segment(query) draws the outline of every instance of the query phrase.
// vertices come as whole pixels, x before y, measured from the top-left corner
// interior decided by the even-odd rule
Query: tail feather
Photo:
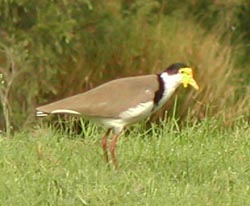
[[[36,111],[36,116],[39,117],[44,117],[49,115],[49,114],[42,111]]]
[[[46,112],[39,110],[36,111],[36,116],[39,117],[44,117],[49,115],[50,114],[71,114],[80,115],[80,113],[76,111],[72,110],[64,109],[58,109],[48,112]]]

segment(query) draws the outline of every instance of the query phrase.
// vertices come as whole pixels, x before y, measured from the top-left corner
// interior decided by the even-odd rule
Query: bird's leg
[[[116,134],[114,134],[112,141],[110,145],[110,149],[112,162],[116,169],[118,168],[118,163],[115,156],[115,148],[119,135],[120,137],[121,132],[120,132]]]
[[[107,145],[108,137],[111,130],[111,129],[110,127],[102,138],[101,142],[104,155],[104,160],[108,163],[109,162],[108,158]]]

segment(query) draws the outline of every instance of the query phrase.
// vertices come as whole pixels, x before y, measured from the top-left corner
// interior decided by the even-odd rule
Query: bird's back
[[[93,117],[116,118],[123,112],[130,108],[134,108],[141,103],[145,103],[153,100],[156,92],[159,88],[159,84],[157,80],[157,75],[151,74],[153,75],[146,75],[119,79],[108,82],[84,93],[83,93],[66,98],[53,103],[42,106],[37,108],[37,111],[41,111],[45,113],[53,113],[53,111],[70,111],[78,113],[84,116]]]

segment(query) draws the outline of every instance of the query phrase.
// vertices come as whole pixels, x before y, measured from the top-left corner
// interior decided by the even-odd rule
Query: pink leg
[[[118,168],[118,163],[115,156],[115,147],[118,139],[121,133],[121,132],[119,133],[114,135],[110,146],[110,150],[111,154],[112,162],[116,169]]]
[[[104,155],[104,160],[108,163],[109,162],[108,158],[107,145],[108,137],[111,130],[110,128],[109,128],[103,137],[101,141],[103,151]]]

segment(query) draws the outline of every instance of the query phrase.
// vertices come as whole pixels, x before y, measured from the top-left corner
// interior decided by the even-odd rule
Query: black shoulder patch
[[[154,101],[154,105],[158,105],[159,101],[162,99],[164,91],[164,82],[160,75],[161,74],[157,74],[157,79],[159,86],[158,90],[155,92]]]

